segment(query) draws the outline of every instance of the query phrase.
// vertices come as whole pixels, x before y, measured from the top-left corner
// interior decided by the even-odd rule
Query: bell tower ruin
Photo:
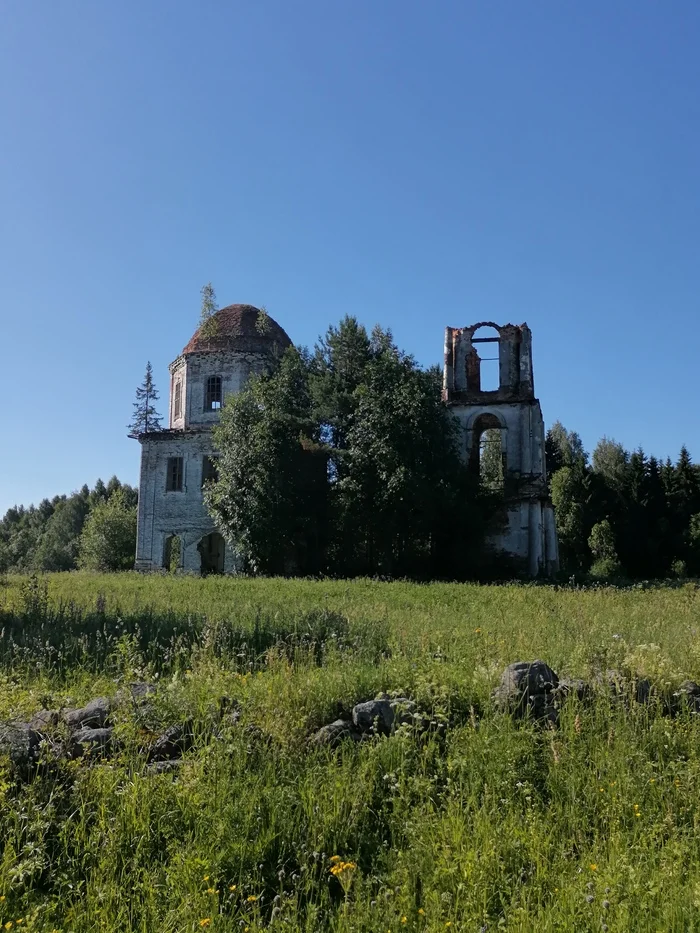
[[[491,322],[481,322],[464,328],[447,327],[445,333],[443,399],[463,429],[465,459],[476,473],[481,471],[487,460],[502,484],[504,512],[499,530],[490,535],[488,543],[493,550],[512,558],[531,576],[550,575],[558,570],[558,546],[553,507],[549,498],[546,474],[544,424],[539,400],[535,397],[532,364],[532,335],[527,325],[497,325]]]

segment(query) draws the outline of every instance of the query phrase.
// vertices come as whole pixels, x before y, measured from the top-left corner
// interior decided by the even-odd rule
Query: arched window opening
[[[497,391],[500,387],[500,363],[499,359],[500,341],[499,332],[493,327],[486,326],[477,328],[472,337],[472,350],[471,357],[467,361],[468,376],[467,380],[468,388],[481,392]]]
[[[503,490],[507,466],[506,462],[507,432],[496,415],[487,412],[478,416],[471,427],[471,448],[469,452],[469,460],[471,469],[479,478],[480,485],[487,491],[497,492]]]
[[[166,571],[173,573],[177,571],[181,566],[182,548],[181,538],[177,535],[170,535],[165,538],[164,546],[163,567]]]
[[[482,432],[479,441],[479,472],[480,482],[483,488],[492,492],[498,492],[503,490],[504,484],[504,429],[500,428],[488,428]]]
[[[203,576],[214,574],[224,574],[225,544],[223,537],[217,532],[212,532],[202,538],[198,545],[201,561],[201,572]]]

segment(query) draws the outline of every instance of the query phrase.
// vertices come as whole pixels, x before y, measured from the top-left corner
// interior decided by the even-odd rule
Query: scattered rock
[[[694,713],[700,713],[700,685],[691,680],[684,680],[673,694],[671,699],[670,708],[671,713],[678,713],[683,709],[687,709]]]
[[[9,758],[13,769],[22,774],[26,775],[38,759],[40,750],[41,736],[38,732],[23,723],[6,723],[0,725],[0,756]]]
[[[154,761],[147,765],[146,769],[146,773],[151,774],[161,774],[176,771],[182,766],[182,760],[176,759],[178,760],[172,760]]]
[[[57,726],[60,718],[58,711],[42,709],[34,715],[27,725],[29,728],[41,733],[49,732]]]
[[[538,719],[550,719],[556,716],[552,694],[559,684],[557,675],[544,661],[536,660],[531,662],[516,662],[508,666],[502,674],[500,683],[492,695],[498,709],[522,717],[530,715]]]
[[[357,704],[352,711],[352,721],[359,731],[364,733],[374,731],[383,734],[390,734],[394,720],[394,712],[391,703],[388,699],[377,699]]]
[[[590,685],[583,679],[562,679],[552,693],[555,703],[560,707],[568,696],[575,696],[580,702],[584,702],[590,699],[592,693]]]
[[[94,754],[100,753],[105,754],[114,750],[113,735],[113,728],[109,727],[94,728],[90,727],[83,727],[73,734],[70,741],[69,751],[70,757],[75,758],[87,753]]]
[[[193,745],[193,737],[191,723],[170,726],[153,744],[148,751],[148,762],[171,760],[179,757]]]
[[[361,737],[353,722],[347,720],[339,719],[329,724],[324,726],[311,736],[309,740],[309,744],[320,747],[324,746],[335,747],[344,739],[350,739],[357,742]]]
[[[110,700],[106,697],[99,697],[89,702],[85,707],[77,709],[69,709],[63,711],[63,718],[70,729],[78,729],[83,727],[100,728],[105,726],[109,716],[111,708]]]

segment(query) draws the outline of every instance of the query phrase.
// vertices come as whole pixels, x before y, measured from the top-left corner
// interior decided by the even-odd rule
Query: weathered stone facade
[[[170,366],[169,429],[139,435],[142,447],[139,493],[136,570],[153,570],[176,564],[182,570],[193,572],[235,572],[237,565],[236,556],[217,531],[204,503],[203,484],[215,466],[216,454],[211,429],[217,422],[225,397],[240,391],[250,376],[273,366],[279,354],[291,341],[281,327],[251,305],[233,305],[216,313],[209,337],[198,330],[180,355]],[[180,548],[173,547],[177,538]]]
[[[475,471],[480,469],[481,441],[484,432],[497,430],[500,434],[503,465],[504,512],[500,529],[489,538],[489,545],[495,550],[511,557],[530,575],[550,574],[558,570],[558,546],[553,507],[548,495],[545,459],[545,430],[540,404],[534,393],[531,333],[526,324],[498,326],[489,321],[462,328],[446,327],[443,390],[444,400],[461,424],[464,436],[464,454]],[[482,364],[486,345],[497,350],[497,387],[487,391],[482,390]],[[480,328],[491,328],[498,336],[482,338],[476,335]]]

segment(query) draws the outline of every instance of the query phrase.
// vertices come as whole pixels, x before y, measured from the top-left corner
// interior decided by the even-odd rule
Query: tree
[[[567,430],[560,421],[556,421],[547,432],[545,440],[545,450],[547,475],[551,479],[556,472],[563,467],[573,467],[583,470],[587,467],[588,455],[584,449],[581,438],[576,432]]]
[[[218,331],[217,321],[215,315],[218,310],[215,291],[210,281],[202,287],[201,292],[200,324],[199,331],[200,335],[205,338],[211,338],[216,336]]]
[[[551,481],[551,493],[559,539],[560,558],[562,569],[570,571],[583,569],[588,564],[587,536],[589,532],[587,483],[585,477],[580,475],[574,466],[565,466],[556,471]]]
[[[227,400],[213,435],[219,452],[218,479],[205,490],[205,499],[216,524],[241,558],[247,570],[257,573],[317,572],[322,569],[323,545],[318,542],[322,532],[326,477],[325,455],[312,416],[308,386],[309,362],[305,354],[290,346],[285,352],[276,373],[252,377],[243,390]]]
[[[621,569],[616,550],[614,533],[610,522],[606,519],[593,526],[588,541],[589,546],[595,559],[591,567],[591,575],[606,578],[618,575]]]
[[[120,487],[105,501],[101,501],[92,509],[85,522],[79,541],[78,566],[82,569],[98,571],[112,571],[127,570],[133,567],[135,556],[137,513],[136,506],[129,503],[126,491]]]
[[[153,403],[158,400],[159,396],[154,384],[152,374],[152,368],[150,360],[147,365],[143,383],[136,389],[136,400],[133,405],[134,410],[131,423],[128,427],[130,437],[137,437],[141,434],[162,430],[161,424],[162,416],[158,414]]]

